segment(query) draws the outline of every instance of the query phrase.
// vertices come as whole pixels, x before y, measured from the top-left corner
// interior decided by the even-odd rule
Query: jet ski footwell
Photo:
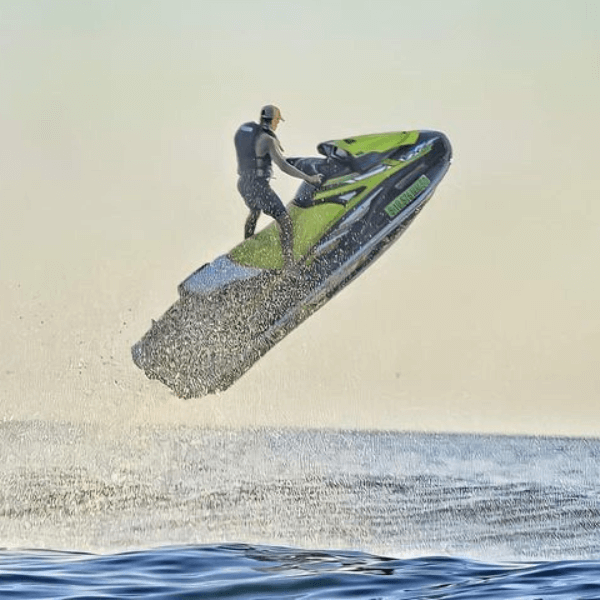
[[[319,191],[302,183],[290,211],[294,225],[296,265],[291,269],[281,269],[282,259],[276,225],[272,224],[225,255],[202,267],[179,285],[179,298],[132,349],[133,361],[152,379],[158,379],[182,398],[198,397],[227,389],[270,349],[363,271],[405,231],[429,199],[449,167],[452,152],[447,138],[439,132],[403,132],[324,143],[318,148],[327,158],[297,159],[296,165],[307,171],[323,173],[327,179]]]

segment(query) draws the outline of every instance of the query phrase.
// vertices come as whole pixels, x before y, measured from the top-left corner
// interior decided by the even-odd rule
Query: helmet
[[[277,116],[281,121],[284,121],[283,117],[282,117],[280,109],[276,106],[272,105],[265,105],[261,110],[260,117],[261,121],[272,121]]]

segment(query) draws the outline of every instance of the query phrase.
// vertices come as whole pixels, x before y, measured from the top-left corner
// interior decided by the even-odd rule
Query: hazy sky
[[[0,418],[83,419],[117,425],[156,422],[234,426],[286,425],[600,435],[600,151],[600,4],[591,0],[542,1],[266,0],[1,1],[0,12]],[[444,130],[454,145],[454,164],[433,199],[406,234],[376,264],[268,354],[230,390],[218,396],[181,402],[159,383],[148,381],[130,360],[130,347],[176,298],[176,285],[198,266],[227,251],[242,238],[246,208],[237,194],[233,135],[240,122],[255,118],[262,104],[278,103],[286,119],[278,133],[288,154],[313,154],[319,141],[364,133],[422,128]],[[288,199],[297,183],[281,174],[273,184]]]

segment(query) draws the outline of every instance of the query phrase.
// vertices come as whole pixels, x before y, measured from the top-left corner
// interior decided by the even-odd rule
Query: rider
[[[283,149],[275,134],[279,122],[284,120],[279,109],[271,104],[261,108],[260,123],[249,122],[242,125],[234,135],[238,164],[238,189],[250,211],[245,224],[245,239],[253,235],[261,211],[275,219],[279,227],[284,263],[287,268],[293,265],[293,230],[291,218],[281,200],[269,185],[269,180],[272,174],[272,161],[276,164],[281,170],[291,176],[300,178],[313,185],[319,185],[322,175],[307,175],[290,164],[283,155]]]

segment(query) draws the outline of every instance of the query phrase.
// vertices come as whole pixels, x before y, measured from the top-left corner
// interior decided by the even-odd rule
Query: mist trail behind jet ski
[[[292,159],[295,165],[310,174],[320,173],[325,178],[319,190],[306,183],[302,183],[288,210],[294,226],[294,268],[283,269],[283,258],[277,225],[273,223],[212,262],[202,267],[179,285],[180,299],[161,317],[132,349],[133,360],[152,379],[159,379],[182,398],[196,397],[226,389],[286,335],[323,305],[371,264],[405,231],[429,200],[448,169],[451,161],[451,146],[445,135],[434,131],[411,131],[359,136],[326,142],[318,146],[321,157]]]

